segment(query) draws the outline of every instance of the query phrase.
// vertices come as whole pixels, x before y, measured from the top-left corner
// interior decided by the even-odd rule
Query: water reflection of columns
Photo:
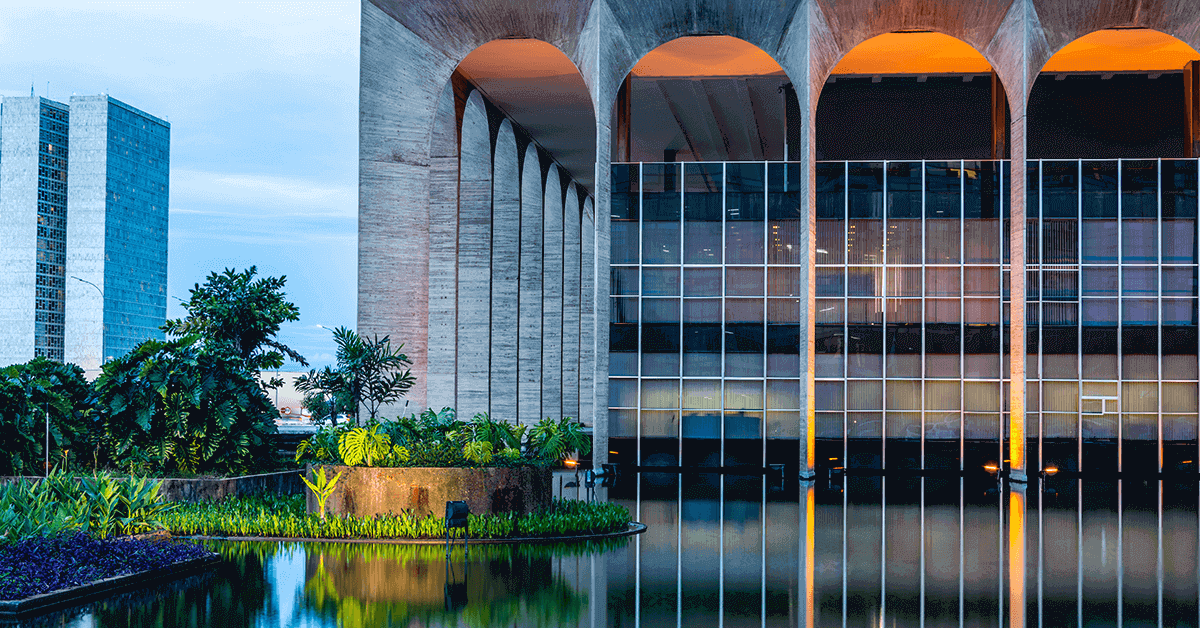
[[[813,628],[815,621],[815,508],[816,504],[814,483],[810,481],[801,482],[799,510],[801,518],[800,525],[804,535],[800,538],[799,559],[799,585],[800,589],[799,618],[797,625],[804,628]],[[843,626],[845,621],[844,605],[846,580],[843,567]],[[843,535],[843,558],[845,555],[845,535]]]
[[[1026,624],[1025,586],[1026,564],[1026,497],[1024,484],[1013,483],[1009,485],[1008,498],[1008,574],[1009,628],[1024,628]]]

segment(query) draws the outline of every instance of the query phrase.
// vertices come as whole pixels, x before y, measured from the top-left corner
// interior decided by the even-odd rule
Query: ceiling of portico
[[[590,193],[594,185],[594,177],[596,120],[588,90],[576,66],[558,49],[542,41],[530,39],[499,39],[480,46],[462,61],[458,70],[521,127]]]

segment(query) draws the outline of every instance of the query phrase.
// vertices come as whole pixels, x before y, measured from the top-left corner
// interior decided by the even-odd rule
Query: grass
[[[306,513],[304,496],[259,495],[228,498],[214,502],[180,504],[161,519],[171,534],[182,535],[301,538],[324,539],[427,539],[444,538],[446,534],[444,519],[433,514],[422,517],[407,513],[378,517],[328,516],[323,521],[319,515]],[[610,533],[626,530],[632,518],[627,509],[615,504],[556,499],[548,510],[527,514],[469,515],[468,526],[470,538],[552,537]],[[461,538],[462,529],[454,529],[450,536]]]

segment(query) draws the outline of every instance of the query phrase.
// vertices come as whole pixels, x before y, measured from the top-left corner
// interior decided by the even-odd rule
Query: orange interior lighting
[[[862,42],[847,53],[833,69],[832,74],[884,75],[889,74],[989,73],[992,69],[988,61],[970,45],[956,38],[936,32],[900,32],[880,35]]]
[[[1070,72],[1168,71],[1181,69],[1191,60],[1200,59],[1200,54],[1183,41],[1161,32],[1149,29],[1108,29],[1091,33],[1075,40],[1055,53],[1042,69],[1045,73]]]
[[[749,76],[783,74],[782,67],[768,54],[756,46],[738,38],[726,36],[691,36],[673,40],[658,47],[647,54],[635,65],[631,73],[634,77],[692,77],[715,76]]]

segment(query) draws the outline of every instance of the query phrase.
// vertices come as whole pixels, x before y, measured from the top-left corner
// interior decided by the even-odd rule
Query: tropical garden
[[[528,427],[479,414],[464,420],[450,407],[402,417],[384,417],[385,409],[399,401],[415,382],[407,355],[387,337],[366,337],[344,327],[332,331],[337,348],[336,365],[310,370],[294,382],[320,427],[293,451],[282,451],[276,436],[278,412],[268,394],[284,382],[259,377],[289,361],[306,366],[305,358],[277,339],[282,324],[299,320],[299,308],[285,298],[286,277],[258,277],[256,268],[212,274],[182,303],[187,316],[165,322],[163,340],[148,340],[106,364],[90,383],[80,367],[41,358],[0,369],[0,477],[0,537],[0,600],[13,599],[209,555],[201,546],[158,538],[165,532],[173,536],[395,539],[440,538],[447,534],[443,517],[405,512],[369,517],[327,514],[325,504],[345,467],[555,467],[574,453],[589,454],[591,440],[577,421],[547,419]],[[535,512],[471,514],[466,532],[471,538],[544,537],[625,531],[631,519],[627,510],[615,505],[558,500]],[[285,471],[301,475],[307,491],[321,504],[316,513],[306,506],[306,494],[240,496],[212,502],[172,503],[163,499],[159,478],[228,476]]]

